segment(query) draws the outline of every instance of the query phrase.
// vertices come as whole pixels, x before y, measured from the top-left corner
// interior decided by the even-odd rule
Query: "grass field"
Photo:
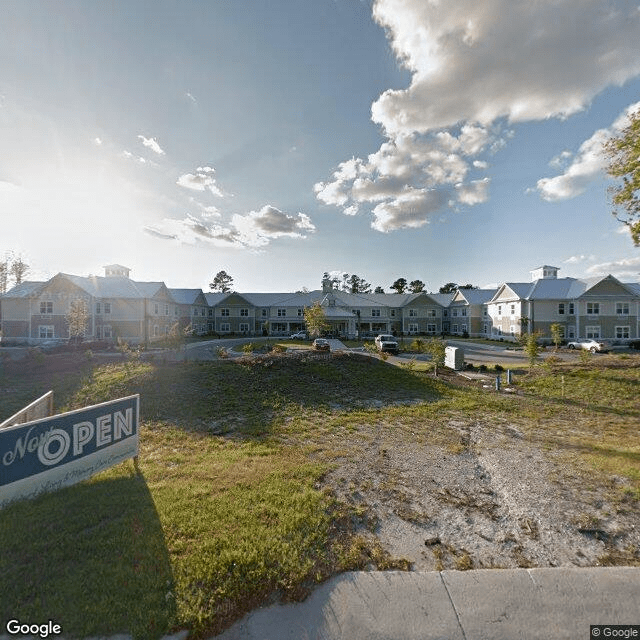
[[[129,632],[137,638],[157,638],[173,629],[190,628],[194,638],[219,631],[256,605],[277,599],[301,599],[313,585],[340,571],[363,568],[409,568],[357,531],[376,528],[367,511],[342,504],[321,482],[334,457],[348,455],[350,434],[383,428],[420,432],[424,442],[456,448],[460,435],[446,425],[452,417],[474,413],[488,420],[510,418],[531,438],[564,454],[568,465],[588,466],[591,481],[611,487],[610,476],[623,476],[627,481],[614,497],[625,509],[637,509],[640,498],[640,448],[638,391],[640,380],[640,356],[604,356],[575,366],[559,363],[537,367],[532,374],[517,376],[518,395],[501,395],[469,383],[457,384],[450,375],[435,379],[431,373],[349,354],[248,357],[241,360],[169,365],[131,361],[102,365],[79,355],[49,356],[6,367],[0,374],[1,419],[53,387],[58,412],[140,392],[142,420],[139,475],[129,461],[77,486],[7,507],[0,518],[0,623],[12,618],[34,621],[55,620],[68,636],[93,636]]]

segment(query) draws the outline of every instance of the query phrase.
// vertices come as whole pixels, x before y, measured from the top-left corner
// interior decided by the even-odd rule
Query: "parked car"
[[[628,345],[630,349],[635,350],[640,350],[640,340],[634,340],[630,342],[629,341]]]
[[[569,342],[567,346],[570,349],[582,349],[591,351],[592,353],[599,352],[606,352],[610,350],[610,344],[604,341],[592,339],[578,339],[578,340]]]
[[[323,338],[316,338],[313,342],[313,348],[317,350],[326,351],[330,351],[330,346],[329,341]]]
[[[307,340],[308,338],[308,333],[305,331],[301,331],[288,336],[293,340]]]
[[[393,335],[385,334],[381,334],[376,337],[374,342],[379,351],[384,352],[395,354],[399,354],[399,347],[398,343]]]

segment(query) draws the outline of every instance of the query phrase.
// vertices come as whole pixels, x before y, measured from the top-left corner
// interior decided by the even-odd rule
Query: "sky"
[[[611,273],[626,282],[640,282],[640,251],[611,213],[602,142],[618,134],[640,102],[640,5],[630,0],[288,0],[153,0],[69,1],[4,0],[0,36],[0,255],[17,254],[31,266],[26,279],[43,281],[59,272],[103,276],[103,266],[115,263],[130,267],[133,280],[165,282],[169,287],[208,289],[218,270],[231,274],[237,292],[284,292],[319,288],[323,272],[355,274],[386,291],[397,278],[420,279],[431,292],[448,282],[488,287],[506,281],[530,281],[529,271],[544,264],[560,267],[559,275],[583,278]]]

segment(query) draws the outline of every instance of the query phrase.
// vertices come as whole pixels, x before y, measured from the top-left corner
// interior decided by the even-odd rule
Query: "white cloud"
[[[317,198],[327,204],[341,207],[348,216],[367,208],[373,215],[373,228],[385,231],[408,226],[420,226],[461,205],[470,206],[484,202],[488,196],[488,178],[466,181],[470,169],[487,170],[486,157],[503,148],[514,134],[512,129],[503,129],[505,122],[518,122],[568,116],[584,109],[593,97],[609,85],[619,85],[640,73],[640,11],[626,0],[584,0],[578,4],[569,0],[542,0],[535,2],[504,0],[458,0],[451,2],[416,0],[374,0],[373,17],[385,30],[398,59],[413,73],[407,89],[386,91],[372,104],[372,120],[381,125],[386,141],[366,159],[354,158],[340,164],[330,179],[314,186]],[[576,166],[570,180],[544,183],[549,198],[560,198],[583,186],[594,159],[586,146],[583,153],[585,166]]]
[[[211,221],[211,218],[220,218],[219,211],[205,213],[199,216],[188,214],[182,219],[164,219],[158,225],[145,227],[147,233],[157,238],[175,240],[187,244],[194,244],[200,241],[219,247],[248,248],[252,249],[264,247],[273,240],[284,237],[297,238],[306,238],[306,233],[315,231],[315,227],[307,214],[289,215],[267,204],[258,211],[252,211],[245,215],[236,214],[232,216],[231,221],[225,224]]]
[[[603,146],[607,140],[616,135],[629,123],[629,114],[637,111],[640,107],[640,101],[626,108],[609,128],[597,130],[591,137],[582,143],[577,154],[562,174],[551,178],[541,178],[536,185],[541,197],[548,201],[556,201],[570,199],[583,193],[591,183],[602,176],[608,162],[603,150]],[[549,163],[556,167],[573,155],[568,151],[564,151]]]
[[[460,122],[474,122],[486,125],[500,118],[516,122],[568,116],[581,110],[604,88],[613,84],[620,85],[640,72],[640,51],[636,44],[640,35],[640,15],[636,4],[621,0],[583,0],[578,3],[567,0],[530,2],[507,0],[457,0],[453,3],[418,0],[376,0],[373,10],[374,18],[386,29],[397,56],[413,74],[410,87],[404,90],[387,90],[372,106],[372,117],[390,134],[427,131],[450,127]]]
[[[208,190],[213,194],[219,197],[224,197],[223,193],[217,185],[214,176],[215,170],[211,167],[206,166],[204,167],[198,167],[193,174],[189,173],[181,175],[177,180],[177,184],[185,188],[197,191],[203,191]]]
[[[195,97],[189,92],[185,92],[187,93],[185,94],[188,99],[194,103],[197,103],[197,101]]]
[[[100,137],[96,137],[94,138],[94,142],[97,146],[101,146],[103,143],[102,139]]]
[[[563,261],[566,264],[576,264],[582,262],[587,259],[587,256],[583,255],[575,255],[577,256],[572,256]]]
[[[138,139],[140,139],[143,145],[159,155],[164,155],[165,153],[163,149],[159,145],[155,138],[147,138],[142,135],[138,135]]]
[[[627,258],[592,265],[586,269],[586,273],[590,276],[602,276],[610,274],[623,281],[631,281],[638,282],[640,279],[640,256],[637,257]]]
[[[238,234],[240,242],[249,247],[259,247],[267,245],[273,239],[284,237],[297,238],[306,238],[305,232],[315,232],[315,227],[308,216],[303,213],[299,213],[295,216],[287,214],[270,205],[266,205],[257,212],[253,211],[244,216],[236,214],[232,217],[232,225]]]

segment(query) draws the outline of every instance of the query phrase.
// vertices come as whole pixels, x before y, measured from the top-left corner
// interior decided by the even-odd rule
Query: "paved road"
[[[216,636],[216,640],[566,640],[587,640],[598,636],[590,634],[590,625],[640,624],[640,568],[626,567],[601,568],[553,568],[423,572],[350,572],[336,577],[317,588],[304,603],[275,605],[255,610],[222,634]]]

